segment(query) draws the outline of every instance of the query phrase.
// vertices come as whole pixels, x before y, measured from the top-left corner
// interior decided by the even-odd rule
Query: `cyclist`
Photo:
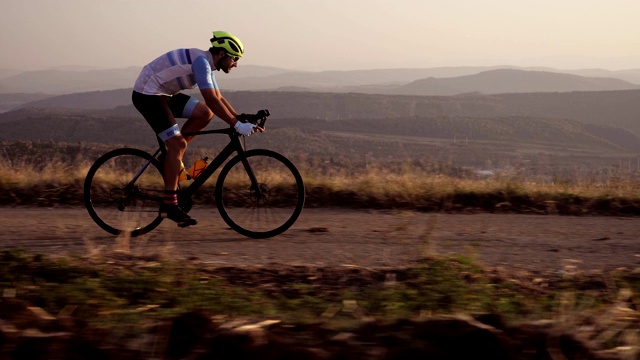
[[[238,38],[225,31],[214,31],[209,50],[191,49],[179,49],[171,51],[155,59],[144,67],[135,83],[132,96],[133,104],[146,120],[166,146],[167,151],[164,163],[164,199],[159,211],[160,217],[172,219],[181,227],[195,225],[197,221],[184,212],[178,205],[177,194],[179,174],[183,167],[182,160],[188,144],[194,137],[183,137],[175,118],[188,118],[181,131],[190,132],[202,130],[212,119],[215,114],[241,134],[249,137],[254,131],[264,131],[255,125],[238,121],[240,115],[220,93],[213,71],[221,71],[228,73],[235,67],[245,51],[243,45]],[[205,101],[200,101],[193,97],[180,92],[183,90],[195,88],[197,85]]]

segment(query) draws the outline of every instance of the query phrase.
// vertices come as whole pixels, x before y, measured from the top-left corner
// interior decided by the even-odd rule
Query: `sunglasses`
[[[233,63],[237,63],[240,58],[239,56],[232,56],[227,54],[228,58],[229,56],[233,62]]]

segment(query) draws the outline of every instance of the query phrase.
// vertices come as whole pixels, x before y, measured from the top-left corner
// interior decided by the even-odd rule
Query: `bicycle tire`
[[[89,170],[85,179],[83,191],[85,207],[96,224],[107,232],[116,235],[126,234],[133,237],[145,234],[156,228],[163,220],[158,214],[164,188],[162,172],[162,166],[158,160],[148,153],[138,149],[128,148],[121,148],[109,152],[100,157]],[[149,160],[150,164],[140,176],[133,187],[127,190],[127,185]]]
[[[237,156],[231,159],[222,169],[217,180],[215,190],[216,205],[223,220],[235,231],[245,236],[258,239],[271,237],[281,234],[293,225],[301,213],[304,205],[305,197],[304,183],[298,170],[286,157],[274,151],[262,149],[246,150],[245,155],[258,181],[264,197],[258,199],[257,192],[252,189],[251,181],[242,161],[243,156]]]

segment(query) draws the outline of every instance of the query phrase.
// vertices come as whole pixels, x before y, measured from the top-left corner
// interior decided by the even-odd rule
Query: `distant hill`
[[[303,93],[263,93],[235,92],[239,105],[248,107],[271,102],[275,106],[268,123],[266,133],[252,136],[245,141],[248,148],[269,148],[284,154],[296,162],[309,161],[314,166],[336,159],[351,161],[405,163],[410,160],[431,168],[452,172],[459,167],[470,169],[497,169],[519,173],[527,171],[547,179],[566,176],[575,177],[577,173],[614,174],[624,163],[626,171],[639,167],[640,137],[628,129],[608,125],[606,118],[599,123],[587,123],[570,119],[541,116],[494,115],[505,109],[500,96],[448,97],[375,96],[359,94],[344,97],[339,94],[318,94],[321,98]],[[11,111],[0,115],[0,141],[48,141],[68,143],[105,144],[112,148],[123,146],[157,146],[154,133],[132,106],[121,106],[110,110],[31,108]],[[200,147],[212,157],[228,142],[224,135],[197,137],[189,148]],[[435,113],[456,111],[495,114],[490,116],[434,115],[402,116],[387,116],[392,113],[412,111],[423,106]],[[354,117],[325,117],[293,116],[292,110],[308,114],[326,108],[326,115],[350,113]],[[385,115],[357,117],[356,108],[373,115],[379,109]],[[224,123],[216,118],[209,128],[225,127]],[[415,100],[426,100],[430,102],[420,105]],[[191,150],[187,156],[199,153]],[[618,94],[630,95],[629,91]],[[520,100],[517,94],[510,94]]]
[[[84,71],[73,71],[53,70],[31,71],[25,72],[12,76],[0,79],[0,91],[4,93],[31,93],[64,94],[109,89],[114,89],[133,86],[141,68],[133,67],[123,69],[96,70]]]
[[[216,78],[224,90],[273,90],[283,88],[294,88],[306,91],[351,91],[361,86],[365,92],[375,92],[389,84],[397,86],[419,79],[431,76],[438,77],[448,77],[466,75],[503,67],[449,67],[418,69],[386,69],[343,71],[294,71],[280,68],[242,64],[229,75],[221,74]],[[0,93],[28,93],[32,92],[53,94],[57,95],[62,94],[100,90],[109,90],[132,87],[141,69],[141,66],[121,69],[84,69],[80,67],[62,67],[40,71],[17,72],[8,70],[0,73]]]
[[[522,68],[510,66],[458,67],[354,70],[348,71],[296,71],[280,68],[242,64],[229,75],[221,73],[217,74],[217,80],[224,91],[263,91],[286,90],[322,92],[388,94],[448,95],[471,92],[495,93],[500,92],[575,91],[622,90],[631,88],[628,83],[640,84],[640,69],[613,71],[597,69],[569,70],[535,67]],[[117,69],[89,69],[75,66],[28,72],[0,71],[0,93],[43,93],[55,95],[92,91],[101,91],[132,87],[142,66]],[[541,74],[537,74],[538,79],[524,81],[520,78],[523,74],[503,72],[500,78],[497,73],[476,78],[476,83],[468,84],[472,80],[459,78],[498,70],[525,71],[535,73],[544,73],[545,78],[541,78]],[[559,76],[568,74],[585,77],[590,79],[580,79]],[[419,87],[430,86],[426,90]],[[622,80],[617,83],[611,79]],[[443,87],[438,90],[436,85]]]
[[[66,142],[74,143],[79,142],[94,143],[117,144],[153,145],[155,138],[152,130],[142,118],[128,117],[118,117],[88,114],[78,110],[42,109],[35,111],[28,111],[20,110],[21,114],[15,117],[15,120],[2,122],[2,117],[8,114],[0,114],[0,123],[12,129],[2,132],[0,139],[5,141],[28,140]]]
[[[47,70],[21,72],[0,70],[0,93],[43,93],[55,95],[93,91],[100,91],[132,87],[142,68],[142,66],[116,69],[84,69],[80,67],[63,67]],[[237,79],[272,76],[290,72],[290,70],[272,67],[249,65],[235,68],[232,75]]]
[[[640,149],[639,137],[628,131],[605,125],[593,126],[572,120],[514,116],[489,118],[450,116],[422,116],[420,117],[372,119],[351,119],[340,121],[331,121],[305,118],[271,119],[268,124],[269,131],[279,132],[285,129],[298,129],[302,137],[320,134],[347,133],[357,137],[374,135],[413,138],[430,138],[466,141],[488,141],[512,144],[534,144],[567,148],[577,148],[608,152]],[[141,116],[114,116],[105,112],[88,113],[82,110],[46,109],[17,110],[14,114],[0,114],[0,121],[4,130],[0,134],[0,141],[33,140],[119,144],[152,145],[156,142],[152,131]],[[211,127],[224,127],[219,119]],[[286,148],[293,138],[280,145]],[[303,149],[304,139],[297,139]],[[225,142],[221,137],[217,137],[217,142]]]
[[[560,70],[562,71],[555,70],[555,72],[559,72],[564,73],[571,74],[588,77],[594,77],[613,78],[618,79],[632,83],[636,84],[640,84],[640,69],[613,70],[595,69],[580,69],[576,70]],[[547,71],[553,71],[552,69]]]
[[[23,71],[11,69],[0,69],[0,79],[6,78],[7,77],[16,75],[22,72]]]
[[[18,107],[23,104],[27,103],[36,102],[43,99],[50,97],[50,95],[34,93],[30,93],[26,94],[24,93],[20,93],[4,94],[0,93],[0,112],[7,111]]]
[[[465,93],[477,92],[490,94],[495,93],[553,91],[590,91],[635,89],[640,87],[640,69],[623,71],[591,70],[560,70],[549,68],[520,68],[509,66],[494,66],[490,67],[449,67],[414,69],[383,69],[344,71],[290,72],[269,76],[238,78],[232,75],[217,78],[223,89],[249,91],[293,89],[297,91],[334,92],[342,93],[351,92],[374,94],[420,95],[455,95]],[[480,73],[489,73],[475,79],[463,79]],[[533,73],[527,77],[518,71]],[[580,80],[577,76],[589,78]],[[420,88],[428,85],[428,89]],[[567,74],[575,76],[562,76]]]
[[[593,77],[586,77],[575,75],[543,71],[527,71],[511,69],[498,69],[471,75],[449,78],[430,78],[418,80],[394,89],[387,90],[386,93],[397,95],[457,95],[467,93],[498,94],[503,93],[559,92],[586,91],[603,91],[640,89],[640,85],[633,84],[617,79]]]
[[[306,118],[328,120],[367,119],[437,116],[481,117],[486,118],[512,116],[569,119],[597,125],[608,125],[626,129],[640,135],[640,90],[551,93],[534,93],[481,95],[477,94],[454,96],[405,96],[350,93],[274,92],[243,91],[235,92],[225,92],[225,96],[240,112],[255,112],[266,107],[270,110],[273,118],[283,119],[290,118]],[[26,108],[57,108],[102,109],[115,116],[139,116],[130,101],[131,88],[108,91],[81,93],[48,98],[22,105]],[[11,112],[0,118],[0,122],[9,120],[17,113]]]
[[[389,86],[395,87],[423,78],[431,76],[436,77],[447,77],[473,74],[491,69],[497,69],[502,67],[441,67],[437,68],[376,69],[366,70],[332,71],[293,71],[264,76],[238,78],[234,73],[228,76],[220,76],[216,78],[224,90],[249,91],[272,90],[280,89],[295,88],[305,91],[336,92],[356,92],[375,93]],[[242,69],[241,65],[238,70]]]
[[[51,96],[47,96],[41,99],[24,103],[15,108],[64,108],[87,109],[110,109],[119,106],[131,104],[131,100],[132,88],[122,89],[98,91],[81,92],[63,95]],[[0,94],[0,99],[7,95]]]
[[[232,73],[234,78],[258,77],[271,76],[288,73],[294,71],[281,68],[265,66],[255,65],[241,65],[233,69]]]

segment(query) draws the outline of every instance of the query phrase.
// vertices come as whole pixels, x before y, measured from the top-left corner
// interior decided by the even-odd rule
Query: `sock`
[[[169,205],[178,205],[178,200],[177,193],[178,192],[174,191],[165,190],[164,193],[163,203]]]

